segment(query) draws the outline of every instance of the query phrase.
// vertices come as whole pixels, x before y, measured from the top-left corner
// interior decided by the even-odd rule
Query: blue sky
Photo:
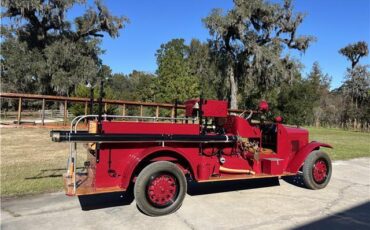
[[[153,1],[147,0],[123,0],[119,1],[105,0],[104,2],[114,15],[125,15],[132,21],[120,32],[120,38],[112,39],[107,36],[103,38],[102,46],[107,52],[101,56],[103,63],[110,66],[114,73],[130,73],[133,69],[154,73],[157,68],[155,54],[160,45],[174,38],[184,38],[188,43],[193,37],[205,41],[210,37],[208,31],[203,25],[201,19],[207,16],[213,8],[230,9],[233,5],[232,0],[157,0]],[[305,66],[303,72],[304,76],[309,72],[314,61],[318,61],[324,72],[332,76],[332,89],[340,86],[349,63],[344,57],[338,54],[338,50],[348,44],[361,40],[370,42],[370,0],[297,0],[293,2],[297,11],[305,12],[307,15],[299,30],[299,34],[314,35],[318,40],[303,54],[293,53]],[[73,8],[70,15],[79,15],[86,7],[85,6]],[[363,64],[370,64],[370,57],[361,60]]]

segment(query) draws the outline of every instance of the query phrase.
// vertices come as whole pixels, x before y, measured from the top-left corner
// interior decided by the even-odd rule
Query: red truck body
[[[85,165],[87,170],[82,173],[75,172],[75,163],[64,177],[67,195],[87,195],[107,192],[124,191],[139,180],[147,181],[145,185],[138,185],[136,198],[140,208],[150,215],[161,215],[173,212],[177,207],[170,209],[174,199],[181,191],[180,187],[182,178],[177,176],[167,167],[173,167],[189,178],[197,182],[209,182],[283,176],[297,174],[304,164],[308,164],[310,177],[316,187],[308,186],[315,189],[324,187],[330,178],[331,170],[330,160],[326,155],[321,157],[321,152],[309,162],[304,163],[310,154],[318,154],[317,150],[321,147],[332,147],[326,144],[317,142],[309,142],[309,133],[305,129],[283,125],[280,121],[271,123],[260,120],[257,122],[250,117],[246,119],[242,116],[228,113],[226,101],[194,99],[185,103],[187,117],[193,117],[193,120],[184,119],[180,121],[175,119],[169,121],[119,121],[106,119],[101,121],[90,121],[88,133],[52,133],[53,141],[85,142],[88,149],[88,156]],[[78,151],[72,147],[70,163],[77,162],[72,151]],[[165,169],[155,171],[155,162]],[[156,179],[143,179],[147,174]],[[258,117],[258,112],[251,111],[250,115],[254,114]],[[142,198],[140,191],[147,194]],[[166,166],[163,162],[172,163]],[[152,170],[152,174],[145,172]],[[154,176],[159,173],[163,176]],[[168,201],[171,205],[167,206]]]

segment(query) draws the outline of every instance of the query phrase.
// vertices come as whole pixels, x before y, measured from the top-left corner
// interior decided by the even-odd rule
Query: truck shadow
[[[81,209],[85,211],[99,209],[107,208],[112,207],[129,205],[133,202],[134,198],[133,192],[132,189],[127,190],[129,191],[123,192],[119,192],[109,193],[90,195],[79,196],[78,198],[81,206]]]
[[[278,178],[265,178],[263,179],[244,180],[234,181],[211,182],[207,183],[198,183],[193,181],[189,181],[188,186],[187,195],[193,196],[209,194],[227,192],[233,191],[254,189],[258,188],[276,186],[280,185]],[[132,186],[125,192],[120,192],[110,193],[91,195],[80,196],[78,197],[81,207],[81,209],[86,211],[91,210],[107,208],[112,207],[130,205],[134,200],[133,190]]]
[[[229,181],[213,182],[199,183],[192,181],[188,183],[188,195],[194,196],[199,195],[227,192],[233,191],[255,189],[264,187],[279,186],[280,184],[278,178],[264,178],[262,179],[241,180]]]
[[[298,187],[305,188],[306,188],[305,184],[304,183],[303,176],[301,175],[294,175],[292,176],[286,176],[282,177],[283,180],[288,183],[294,185]]]

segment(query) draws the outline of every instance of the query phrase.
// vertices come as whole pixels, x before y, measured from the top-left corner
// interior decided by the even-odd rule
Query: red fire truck
[[[130,186],[134,186],[134,194],[137,205],[145,213],[152,216],[164,215],[174,212],[180,208],[187,190],[187,181],[191,179],[199,183],[284,176],[302,173],[305,186],[311,189],[322,189],[328,184],[332,171],[331,161],[328,155],[320,149],[324,147],[331,148],[328,144],[313,141],[309,143],[309,135],[307,130],[282,124],[282,120],[279,116],[272,122],[265,121],[262,115],[268,111],[268,104],[263,101],[260,105],[258,111],[246,111],[240,114],[229,114],[227,101],[195,99],[185,102],[185,117],[147,117],[104,115],[88,115],[76,117],[72,122],[70,131],[51,131],[52,140],[58,142],[70,142],[70,155],[68,161],[68,170],[64,177],[66,194],[80,196],[93,194],[126,191]],[[77,153],[77,146],[79,142],[85,143],[87,150],[87,158],[84,171],[76,171]],[[90,119],[88,131],[77,131],[77,124],[86,119]]]

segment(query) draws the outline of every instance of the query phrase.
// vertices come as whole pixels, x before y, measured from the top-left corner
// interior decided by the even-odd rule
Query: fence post
[[[159,106],[157,106],[156,109],[156,116],[158,119],[159,115]]]
[[[140,105],[140,116],[143,116],[143,105]]]
[[[65,100],[64,103],[64,116],[63,123],[65,127],[67,124],[67,100]]]
[[[175,107],[172,107],[171,112],[171,118],[174,118],[175,111]]]
[[[88,111],[88,102],[87,101],[85,102],[84,115],[86,116]],[[84,121],[85,124],[87,124],[88,120],[89,119],[85,118]]]
[[[84,114],[86,117],[88,110],[88,103],[86,100],[85,105]]]
[[[42,126],[46,125],[45,124],[45,99],[42,99],[42,107],[41,118],[42,122],[41,120],[42,123]]]
[[[107,114],[107,106],[108,106],[106,102],[104,105],[104,113]]]
[[[20,125],[21,121],[21,117],[22,107],[22,99],[23,98],[19,97],[18,112],[17,120],[17,124]]]
[[[122,111],[122,116],[125,116],[126,112],[126,106],[127,105],[123,104]]]

